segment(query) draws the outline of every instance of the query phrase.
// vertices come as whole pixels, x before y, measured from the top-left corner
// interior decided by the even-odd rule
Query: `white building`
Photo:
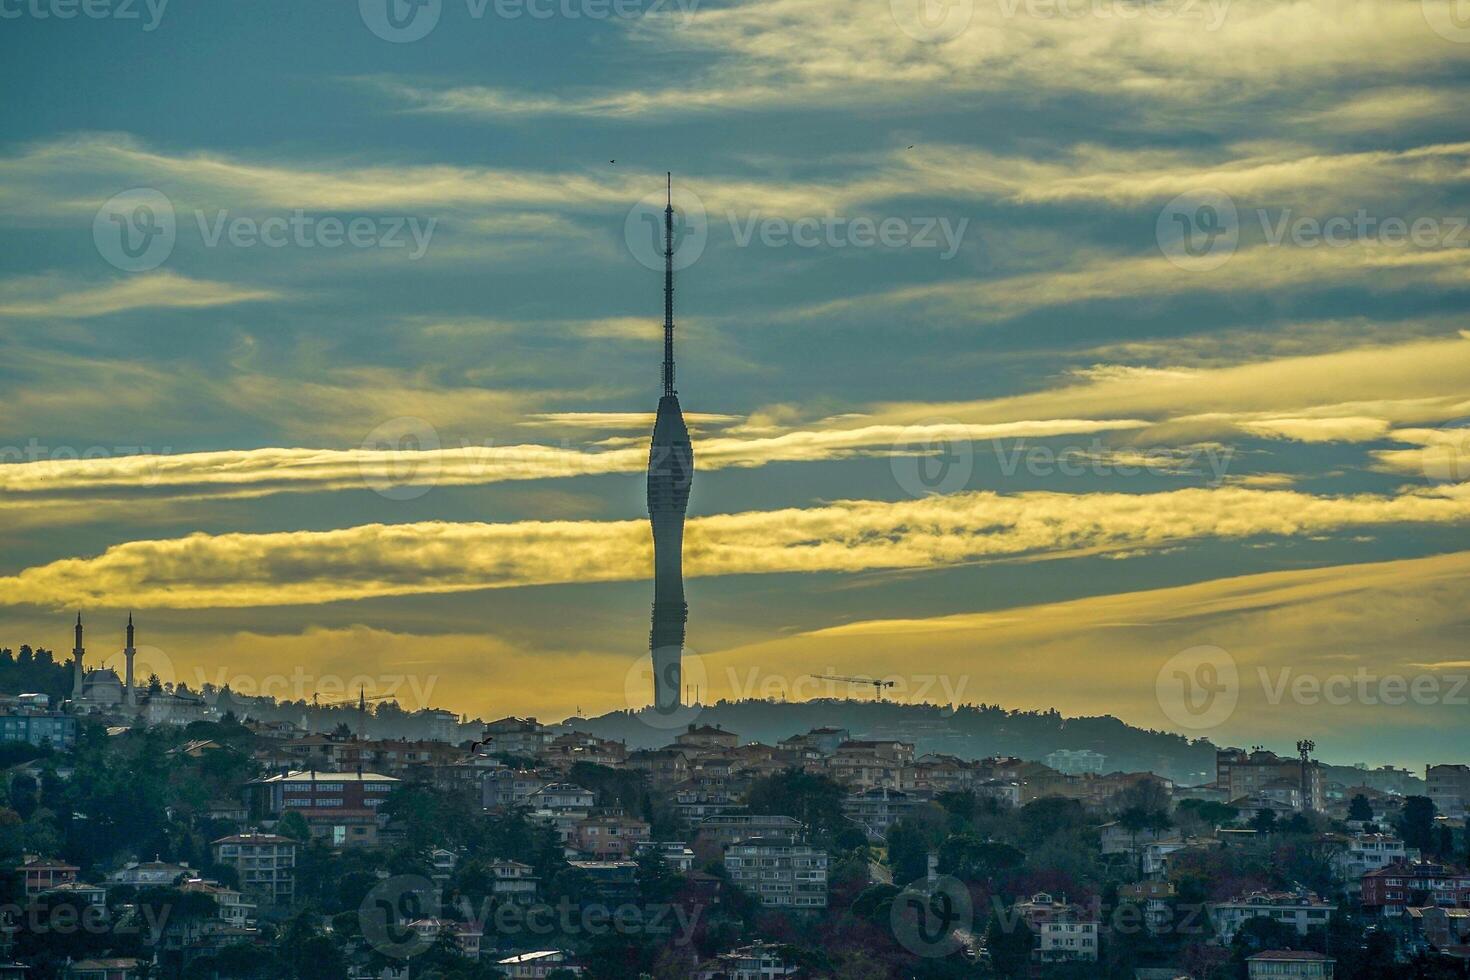
[[[1391,835],[1360,833],[1351,837],[1345,850],[1335,855],[1332,861],[1334,872],[1345,882],[1348,892],[1360,891],[1362,875],[1389,865],[1419,859],[1418,849],[1407,848],[1402,840]]]
[[[1106,755],[1087,749],[1074,750],[1058,749],[1045,756],[1043,761],[1050,768],[1067,775],[1078,775],[1089,773],[1101,775],[1104,771]]]
[[[700,966],[693,974],[694,980],[773,980],[798,975],[798,967],[786,963],[774,944],[759,942],[718,955],[712,960]]]
[[[1039,941],[1032,957],[1041,962],[1084,961],[1097,961],[1099,949],[1099,923],[1081,908],[1046,893],[1038,893],[1029,900],[1015,905],[1014,910],[1023,920]]]
[[[519,980],[541,980],[553,972],[560,970],[567,971],[580,975],[583,969],[571,963],[568,953],[558,950],[541,950],[514,955],[497,961],[496,966],[505,976]]]
[[[1293,928],[1300,935],[1305,936],[1310,928],[1325,928],[1336,905],[1323,900],[1313,893],[1304,890],[1297,892],[1255,892],[1230,901],[1209,906],[1210,918],[1222,943],[1229,944],[1238,930],[1246,921],[1255,918],[1268,918]]]
[[[534,902],[538,889],[538,879],[535,875],[532,866],[511,860],[494,860],[486,867],[493,877],[492,892],[498,899],[507,899],[518,904],[528,904]]]
[[[826,852],[789,838],[753,838],[728,845],[724,851],[724,863],[732,881],[769,908],[822,909],[828,904],[827,883],[828,856]]]

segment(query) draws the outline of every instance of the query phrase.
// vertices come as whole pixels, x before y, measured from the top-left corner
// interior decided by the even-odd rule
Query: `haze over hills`
[[[1110,716],[1067,718],[1056,711],[1011,711],[996,705],[938,705],[823,698],[800,702],[757,700],[727,701],[688,707],[670,716],[660,716],[649,707],[638,712],[622,711],[591,718],[568,718],[563,724],[603,737],[626,741],[630,747],[653,748],[668,744],[687,723],[707,724],[736,732],[745,741],[773,744],[784,738],[820,727],[846,728],[854,737],[897,738],[915,743],[918,753],[945,753],[967,758],[1011,756],[1037,761],[1056,749],[1090,749],[1106,755],[1106,769],[1152,770],[1184,784],[1203,782],[1213,778],[1215,745],[1204,738],[1192,740],[1177,734],[1136,728]]]

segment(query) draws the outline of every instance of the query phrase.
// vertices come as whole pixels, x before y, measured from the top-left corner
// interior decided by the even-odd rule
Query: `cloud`
[[[166,491],[190,499],[253,497],[285,492],[321,492],[368,488],[381,490],[409,486],[461,486],[643,471],[648,464],[647,436],[618,441],[614,448],[592,449],[526,444],[439,447],[437,431],[420,417],[401,417],[369,437],[361,449],[270,448],[171,454],[144,453],[86,458],[52,458],[23,462],[25,447],[0,447],[0,479],[0,492],[10,493],[12,506],[22,494],[45,498],[70,492]],[[815,462],[856,456],[931,455],[948,445],[991,439],[1087,434],[1136,428],[1146,424],[1136,420],[1057,419],[974,425],[952,423],[816,428],[757,438],[712,437],[698,441],[698,462],[701,472],[782,462]],[[648,429],[652,418],[641,413],[558,413],[536,417],[552,425],[621,429]],[[269,388],[256,397],[310,405],[319,419],[333,398],[310,390],[285,393]],[[718,425],[735,417],[691,415]],[[393,404],[403,405],[403,391],[392,390]]]
[[[1470,284],[1470,249],[1452,246],[1423,248],[1393,245],[1377,240],[1356,242],[1344,247],[1306,247],[1257,245],[1239,250],[1222,265],[1209,271],[1188,272],[1162,254],[1126,256],[1086,256],[1059,270],[977,279],[952,279],[820,302],[795,312],[805,318],[822,318],[876,309],[913,311],[917,308],[939,322],[954,325],[993,322],[1045,308],[1081,303],[1204,293],[1229,293],[1241,290],[1284,292],[1350,285],[1377,292],[1418,287],[1461,288]]]
[[[1385,4],[1363,0],[1240,0],[1155,7],[1146,12],[1126,3],[982,3],[963,5],[969,21],[927,44],[920,24],[906,21],[911,5],[893,4],[893,15],[853,16],[834,24],[829,6],[817,0],[765,0],[701,7],[682,16],[640,18],[629,35],[638,44],[662,55],[681,53],[706,70],[680,72],[678,87],[632,86],[617,90],[520,91],[471,85],[435,89],[393,79],[368,82],[416,112],[498,119],[552,115],[599,117],[669,117],[770,108],[824,109],[912,104],[914,91],[923,90],[926,105],[1008,99],[1030,105],[1049,98],[1104,95],[1116,112],[1141,104],[1164,116],[1199,127],[1201,119],[1227,118],[1247,107],[1268,114],[1275,101],[1300,105],[1305,93],[1330,93],[1340,100],[1343,87],[1376,83],[1401,87],[1433,74],[1447,77],[1468,57],[1461,46],[1436,41],[1418,4]]]
[[[693,518],[687,527],[685,566],[690,576],[772,573],[849,573],[880,569],[920,569],[999,559],[1039,559],[1159,548],[1208,537],[1238,540],[1260,536],[1306,536],[1393,523],[1460,523],[1470,517],[1470,495],[1326,496],[1226,487],[1149,494],[965,493],[894,502],[852,499],[814,508],[745,512]],[[62,559],[0,579],[0,592],[13,604],[191,608],[322,603],[373,597],[644,578],[651,565],[646,521],[524,521],[504,524],[430,522],[260,534],[195,534],[176,539],[130,541],[90,558]]]
[[[749,674],[793,681],[790,665],[828,666],[839,672],[892,678],[900,682],[900,699],[923,687],[928,701],[965,700],[1086,715],[1108,714],[1142,726],[1212,738],[1217,744],[1291,743],[1307,730],[1328,755],[1422,765],[1426,754],[1453,752],[1464,703],[1463,610],[1470,594],[1470,551],[1423,558],[1272,572],[1031,605],[923,618],[873,618],[738,647],[704,659],[711,680],[743,681]],[[1156,683],[1174,655],[1202,644],[1223,649],[1238,666],[1239,706],[1219,724],[1208,729],[1183,729],[1160,708]],[[1412,681],[1435,693],[1432,698],[1393,697],[1393,683]],[[1306,697],[1291,693],[1302,678]],[[961,692],[960,698],[945,699],[945,690]]]
[[[272,289],[253,288],[190,278],[181,274],[165,270],[125,278],[104,284],[92,286],[50,278],[11,279],[0,283],[0,316],[15,318],[51,318],[84,319],[137,309],[162,308],[193,309],[231,305],[245,302],[280,299],[282,294]]]

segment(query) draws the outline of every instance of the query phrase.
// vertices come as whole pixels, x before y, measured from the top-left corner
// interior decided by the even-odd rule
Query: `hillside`
[[[1004,755],[1038,760],[1056,749],[1091,749],[1106,755],[1106,770],[1153,771],[1190,785],[1213,779],[1215,745],[1204,739],[1192,740],[1176,734],[1135,728],[1111,716],[1067,718],[1056,712],[1010,711],[994,705],[945,706],[834,699],[821,699],[802,702],[726,701],[684,710],[691,720],[737,732],[742,740],[769,743],[819,727],[846,728],[856,737],[898,738],[916,743],[918,753],[939,752],[970,758]],[[630,747],[651,748],[670,743],[680,727],[645,710],[616,712],[593,718],[568,718],[565,724],[600,736],[626,741]]]

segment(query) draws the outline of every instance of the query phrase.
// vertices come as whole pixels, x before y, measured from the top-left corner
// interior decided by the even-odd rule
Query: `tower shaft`
[[[665,220],[665,297],[663,387],[651,441],[647,481],[648,504],[654,545],[655,583],[649,644],[654,676],[654,706],[657,711],[670,712],[680,707],[682,682],[682,651],[688,612],[682,580],[682,547],[684,524],[694,467],[692,446],[674,385],[673,334],[673,216],[670,175]]]

